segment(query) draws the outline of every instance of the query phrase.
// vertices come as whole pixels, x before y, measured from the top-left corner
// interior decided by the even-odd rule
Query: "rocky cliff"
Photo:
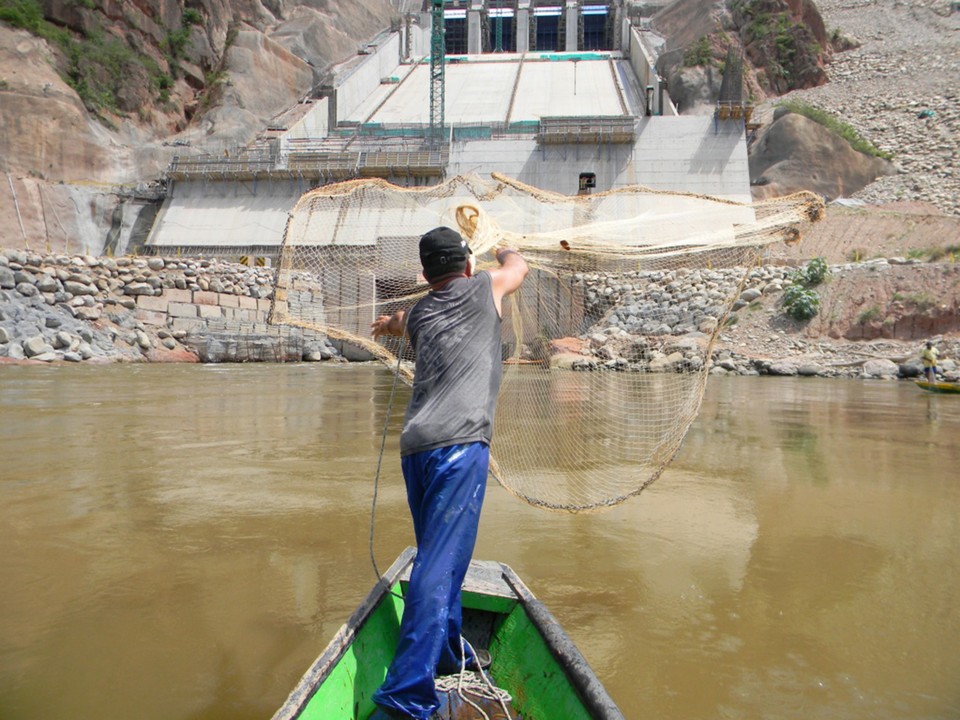
[[[112,241],[149,227],[152,212],[150,180],[156,180],[174,155],[196,147],[215,149],[250,142],[271,118],[311,91],[332,65],[354,54],[358,45],[390,27],[397,15],[390,0],[187,0],[22,0],[0,3],[0,77],[0,206],[1,246],[89,253],[102,252]]]
[[[725,59],[730,48],[744,56],[744,98],[755,104],[753,119],[762,125],[750,147],[752,177],[757,198],[811,188],[828,196],[861,198],[872,203],[923,201],[931,211],[960,216],[960,177],[954,159],[960,151],[960,105],[957,101],[960,82],[960,15],[953,0],[919,0],[907,4],[896,0],[816,0],[718,0],[676,0],[655,14],[652,26],[668,39],[658,67],[682,113],[712,113],[719,97]],[[786,99],[794,107],[807,105],[811,116],[829,116],[831,127],[815,127],[801,117],[790,117],[777,107]],[[851,152],[850,135],[875,152]],[[879,161],[877,155],[891,157],[891,162]]]

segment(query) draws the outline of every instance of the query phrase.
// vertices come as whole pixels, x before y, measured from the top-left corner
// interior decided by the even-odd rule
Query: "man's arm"
[[[405,333],[405,321],[406,311],[400,310],[391,315],[384,315],[377,318],[371,325],[372,337],[377,338],[382,335],[401,336]]]
[[[518,251],[508,248],[496,250],[496,257],[501,267],[489,271],[492,279],[492,289],[495,305],[498,313],[502,315],[502,298],[516,291],[522,284],[529,270],[527,263]]]

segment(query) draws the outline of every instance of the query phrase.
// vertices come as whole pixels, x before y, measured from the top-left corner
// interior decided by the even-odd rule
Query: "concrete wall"
[[[673,118],[649,117],[638,120],[635,144],[538,145],[532,135],[493,140],[456,142],[452,146],[448,175],[497,171],[537,187],[566,194],[576,194],[580,172],[594,172],[597,176],[597,191],[638,184],[657,189],[707,194],[750,203],[749,169],[743,123],[729,121],[715,124],[713,118],[700,116]]]
[[[347,118],[380,87],[382,78],[398,74],[397,68],[400,64],[401,43],[399,35],[394,33],[368,57],[342,78],[336,80],[336,118]]]
[[[431,31],[430,27],[431,23],[429,14],[420,14],[420,24],[411,24],[410,28],[409,43],[409,53],[411,58],[417,58],[429,56],[430,52],[430,39]]]
[[[329,98],[323,98],[314,102],[310,111],[303,117],[291,126],[284,135],[284,139],[296,139],[325,138],[328,132],[329,120]]]
[[[253,297],[207,291],[192,291],[188,289],[166,289],[162,295],[152,296],[138,296],[136,300],[136,318],[146,325],[166,328],[175,332],[181,330],[191,334],[205,330],[210,319],[266,324],[271,301],[267,299],[257,299]]]
[[[311,188],[308,181],[286,181],[274,182],[261,181],[207,182],[202,181],[178,182],[173,184],[156,219],[148,240],[148,245],[162,247],[181,247],[228,246],[233,247],[278,246],[282,240],[289,212],[301,194]]]
[[[647,46],[641,31],[636,28],[630,28],[629,39],[629,58],[630,64],[638,80],[642,93],[649,86],[653,86],[653,93],[651,103],[653,115],[669,115],[674,116],[678,114],[666,91],[661,91],[662,81],[656,71],[654,55]]]
[[[598,192],[631,185],[642,185],[656,190],[677,191],[715,196],[746,203],[751,202],[747,153],[742,121],[716,122],[712,117],[692,116],[669,118],[655,116],[638,119],[635,144],[539,145],[532,135],[454,142],[446,176],[474,173],[484,175],[496,171],[536,187],[569,195],[577,194],[580,172],[595,172]],[[152,246],[195,249],[204,247],[243,248],[279,247],[290,213],[302,193],[311,188],[307,181],[245,182],[230,183],[179,182],[174,185],[159,214],[149,241]],[[387,212],[374,214],[354,208],[350,213],[370,215],[362,218],[347,216],[334,219],[315,214],[302,221],[312,225],[297,229],[302,238],[326,237],[328,227],[362,226],[365,232],[343,242],[372,244],[377,238],[395,234],[400,221]],[[420,225],[432,222],[425,217]]]
[[[368,353],[343,347],[343,343],[332,343],[323,335],[313,330],[290,326],[268,324],[271,300],[218,292],[168,288],[160,295],[149,296],[141,295],[136,298],[135,316],[148,332],[160,333],[167,331],[196,353],[202,362],[275,362],[328,359],[341,347],[345,357],[358,360],[372,359]]]

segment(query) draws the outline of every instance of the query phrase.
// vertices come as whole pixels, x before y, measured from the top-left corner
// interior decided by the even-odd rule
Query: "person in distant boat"
[[[406,336],[416,355],[413,389],[400,438],[401,464],[418,547],[405,600],[397,650],[384,682],[373,697],[380,711],[390,717],[426,720],[440,707],[433,677],[489,664],[489,653],[472,651],[461,640],[461,587],[473,552],[488,472],[495,408],[502,376],[501,302],[520,287],[528,272],[528,264],[516,250],[504,248],[495,252],[499,267],[475,273],[473,254],[459,232],[440,226],[421,236],[418,255],[431,291],[408,311],[378,317],[371,325],[372,335]]]
[[[936,373],[938,356],[938,352],[931,341],[927,341],[925,346],[921,353],[921,359],[923,363],[925,379],[931,383],[936,382]]]

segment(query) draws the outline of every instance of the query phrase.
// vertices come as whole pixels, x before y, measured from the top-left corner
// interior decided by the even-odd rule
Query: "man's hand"
[[[372,336],[376,339],[385,334],[390,334],[389,329],[392,318],[392,316],[384,315],[377,318],[371,325]]]
[[[372,336],[376,339],[383,335],[401,336],[404,331],[404,311],[399,311],[391,315],[384,315],[377,318],[371,325]]]

